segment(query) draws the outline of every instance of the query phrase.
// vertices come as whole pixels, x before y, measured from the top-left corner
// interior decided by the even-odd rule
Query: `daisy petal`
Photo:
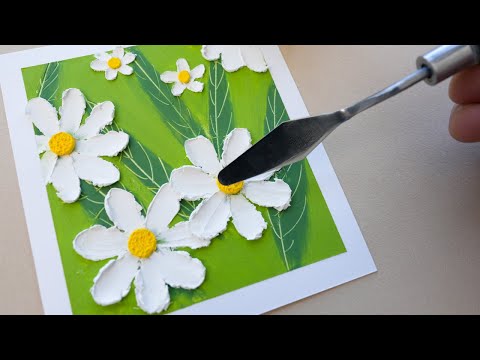
[[[105,134],[101,134],[90,138],[86,140],[77,140],[76,145],[75,151],[82,154],[86,154],[94,156],[116,156],[128,146],[129,138],[127,134],[123,132],[110,131]]]
[[[156,245],[159,247],[175,248],[182,247],[188,247],[192,249],[196,249],[208,246],[212,242],[208,239],[202,239],[198,237],[191,233],[188,222],[180,222],[171,228],[166,230],[159,234],[159,238],[164,241]]]
[[[240,128],[236,128],[229,133],[225,138],[224,143],[221,164],[224,168],[225,167],[251,147],[251,137],[249,131],[246,129]]]
[[[221,59],[222,59],[222,65],[225,71],[230,72],[234,72],[236,71],[245,65],[245,63],[242,57],[240,48],[238,46],[228,45],[223,48]]]
[[[250,45],[241,46],[242,57],[245,63],[250,70],[257,72],[267,72],[268,66],[265,60],[261,50],[259,47]]]
[[[31,121],[43,134],[49,137],[59,132],[59,125],[58,121],[57,112],[55,108],[46,100],[42,98],[35,98],[30,100],[27,104],[26,109],[26,113],[27,119]]]
[[[120,179],[120,174],[118,169],[111,163],[100,158],[93,156],[75,153],[73,153],[72,156],[74,160],[73,164],[77,175],[80,179],[91,182],[95,186],[102,187],[112,185]]]
[[[245,180],[245,182],[261,181],[270,179],[277,170],[278,172],[278,169],[274,169],[253,177]]]
[[[51,182],[51,176],[56,164],[57,160],[57,155],[50,151],[46,151],[42,157],[40,161],[41,161],[41,165],[43,177],[45,184],[47,184]]]
[[[191,139],[185,141],[185,146],[186,154],[190,161],[196,166],[200,168],[205,172],[211,175],[216,176],[219,172],[221,170],[221,166],[218,160],[216,152],[213,145],[210,140],[209,140],[203,136],[198,136],[198,137]]]
[[[192,166],[184,166],[172,171],[170,181],[175,191],[179,193],[182,198],[188,200],[193,201],[210,196],[219,190],[213,178],[201,170],[200,168]]]
[[[225,45],[203,45],[201,51],[202,54],[205,59],[211,61],[220,59],[220,55],[223,50],[224,46]]]
[[[257,210],[254,205],[247,201],[244,196],[240,194],[240,195],[231,196],[230,200],[231,204],[231,210],[234,226],[240,234],[248,240],[254,240],[258,239],[262,236],[263,230],[267,228],[267,224],[264,220],[261,213]]]
[[[74,169],[72,156],[61,156],[57,160],[50,179],[53,185],[57,192],[57,196],[66,203],[73,203],[79,198],[81,190],[80,187],[80,180]],[[43,156],[45,157],[49,152],[48,152]]]
[[[126,251],[128,239],[127,235],[114,227],[108,228],[108,229],[100,225],[95,225],[79,233],[73,241],[73,248],[80,256],[93,261],[98,261],[122,255]]]
[[[190,72],[190,68],[186,59],[182,58],[181,58],[176,61],[177,68],[177,72],[180,72],[185,70],[189,72]]]
[[[94,60],[90,63],[91,70],[92,69],[95,71],[105,71],[109,68],[108,65],[107,61],[98,59]]]
[[[205,66],[202,64],[199,65],[195,67],[195,68],[191,70],[190,74],[192,79],[197,79],[203,77],[203,76],[205,72]]]
[[[130,52],[126,52],[122,60],[122,64],[129,64],[135,60],[137,55]]]
[[[96,59],[107,62],[111,59],[111,55],[105,52],[101,52],[103,53],[98,53],[94,55]]]
[[[114,69],[108,68],[105,73],[105,78],[108,80],[114,80],[116,79],[118,74],[118,70]]]
[[[94,284],[90,290],[94,300],[98,304],[104,306],[110,305],[118,302],[127,295],[130,290],[132,280],[133,280],[138,270],[138,260],[127,252],[125,255],[115,260],[110,261],[104,266],[100,270],[94,280]]]
[[[126,75],[131,75],[133,72],[133,68],[131,66],[124,64],[122,64],[122,65],[118,70],[121,74]]]
[[[167,229],[169,223],[171,222],[178,212],[180,208],[179,194],[175,191],[173,189],[170,183],[166,183],[161,186],[149,206],[146,217],[146,227],[153,232],[157,234]]]
[[[89,117],[85,121],[85,122],[79,129],[74,136],[78,139],[88,139],[99,134],[102,129],[106,126],[112,123],[115,113],[115,109],[114,104],[110,101],[106,101],[96,105],[92,110]]]
[[[223,192],[218,192],[209,198],[202,201],[190,215],[190,229],[193,234],[203,239],[211,239],[222,233],[226,229],[228,221],[230,217],[230,200]]]
[[[36,142],[37,146],[37,150],[38,154],[40,154],[46,151],[49,147],[48,145],[49,139],[47,136],[41,135],[35,135]]]
[[[144,218],[141,213],[142,208],[136,201],[132,194],[122,189],[112,188],[107,194],[105,198],[105,209],[108,216],[117,228],[126,232],[130,232],[136,229],[144,226],[145,222]]]
[[[112,52],[111,56],[114,57],[118,57],[116,58],[122,59],[124,55],[124,51],[123,47],[116,47]]]
[[[178,80],[178,73],[173,71],[166,71],[160,75],[160,79],[164,82],[166,83],[170,83],[177,82]]]
[[[190,257],[189,253],[182,251],[172,251],[165,249],[161,249],[157,252],[153,253],[148,260],[152,263],[151,266],[154,267],[154,271],[158,273],[168,285],[175,288],[194,289],[200,286],[203,282],[205,278],[205,274],[206,270],[202,263],[198,259]]]
[[[275,179],[275,182],[267,181],[249,182],[245,184],[242,191],[249,200],[258,205],[268,207],[272,207],[279,211],[286,209],[290,205],[291,197],[291,190],[288,184],[279,179]]]
[[[59,108],[60,120],[59,122],[60,130],[68,133],[73,134],[79,129],[82,118],[85,111],[86,105],[85,99],[81,91],[77,89],[71,88],[64,91],[62,95],[62,106]]]
[[[193,92],[202,92],[203,90],[204,84],[200,82],[196,81],[191,81],[187,86],[188,89]]]
[[[160,312],[167,309],[170,303],[169,290],[161,275],[157,270],[154,262],[149,259],[144,259],[135,279],[135,293],[138,306],[144,311],[149,314],[159,313]]]
[[[172,90],[172,94],[175,96],[180,96],[184,91],[187,87],[188,86],[184,84],[179,82],[177,82],[173,85]]]

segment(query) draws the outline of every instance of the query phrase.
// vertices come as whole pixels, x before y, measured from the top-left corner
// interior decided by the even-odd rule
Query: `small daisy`
[[[183,93],[186,88],[193,92],[202,92],[203,90],[204,84],[195,80],[203,77],[205,71],[205,67],[202,63],[191,70],[188,63],[185,59],[181,58],[176,61],[177,71],[167,71],[161,74],[160,78],[163,82],[168,83],[174,83],[172,90],[172,94],[175,96],[179,96]]]
[[[252,45],[203,45],[201,51],[202,54],[205,59],[211,61],[217,60],[221,58],[221,63],[226,72],[234,72],[245,66],[246,66],[251,70],[255,72],[267,72],[268,66],[260,48]]]
[[[124,49],[121,47],[116,47],[111,54],[105,53],[95,54],[96,60],[93,60],[90,64],[91,69],[95,71],[104,71],[107,80],[115,80],[119,72],[124,75],[131,75],[133,72],[133,68],[129,64],[135,60],[136,56],[135,54],[129,52],[125,53]]]
[[[291,192],[289,185],[282,180],[266,181],[273,175],[273,171],[227,186],[223,185],[217,180],[217,176],[221,169],[229,164],[248,149],[251,145],[251,137],[248,129],[235,129],[225,138],[221,162],[219,160],[212,144],[206,137],[201,136],[185,141],[186,155],[195,166],[184,166],[173,171],[170,180],[173,188],[186,200],[195,200],[204,199],[192,213],[189,220],[190,231],[201,239],[212,239],[224,231],[230,218],[233,217],[233,223],[238,232],[248,240],[259,239],[267,225],[261,214],[250,201],[260,206],[271,207],[281,211],[290,206]]]
[[[147,313],[158,313],[168,308],[170,301],[168,286],[176,288],[195,289],[204,282],[206,269],[198,259],[192,258],[186,251],[174,251],[170,248],[183,247],[199,248],[208,245],[209,241],[201,240],[190,233],[186,222],[182,222],[169,229],[168,226],[180,209],[179,196],[168,183],[161,186],[151,203],[144,218],[141,212],[142,208],[136,201],[132,194],[122,189],[112,188],[105,197],[105,211],[115,226],[108,228],[96,225],[79,233],[73,241],[73,247],[78,254],[89,260],[98,261],[116,257],[101,268],[90,291],[95,302],[100,305],[107,306],[121,301],[130,291],[132,279],[135,285],[135,293],[138,306]]]
[[[26,106],[26,116],[44,134],[36,136],[38,154],[44,154],[41,158],[41,164],[45,182],[53,185],[57,192],[57,196],[66,203],[75,202],[81,194],[80,179],[92,182],[96,186],[108,186],[118,181],[120,177],[118,169],[111,163],[100,158],[100,156],[114,157],[128,146],[129,136],[123,132],[110,131],[105,134],[99,132],[106,126],[112,123],[115,111],[113,103],[108,101],[96,105],[82,126],[81,121],[85,111],[86,104],[85,99],[80,90],[71,88],[64,91],[62,95],[62,105],[59,109],[60,120],[58,119],[57,110],[46,100],[42,98],[31,99]]]

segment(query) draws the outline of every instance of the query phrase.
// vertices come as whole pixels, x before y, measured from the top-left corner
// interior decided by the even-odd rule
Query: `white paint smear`
[[[145,220],[141,213],[142,208],[136,201],[133,195],[127,191],[123,190],[124,189],[112,188],[107,194],[105,198],[105,209],[107,214],[117,228],[129,233],[138,228],[144,227]]]
[[[225,230],[231,214],[230,211],[230,201],[228,196],[219,191],[209,198],[202,201],[191,214],[189,222],[190,222],[190,230],[197,236],[203,239],[211,239],[217,236]]]
[[[146,217],[146,227],[157,235],[161,232],[167,229],[169,224],[177,214],[180,208],[179,194],[175,191],[173,189],[170,183],[167,183],[161,186],[151,203],[148,209]]]
[[[100,305],[105,306],[113,304],[118,302],[127,295],[130,290],[131,284],[137,272],[139,264],[138,259],[128,253],[126,253],[123,257],[108,262],[105,266],[101,268],[94,280],[94,284],[90,291],[95,302]]]
[[[112,185],[120,179],[120,175],[119,171],[112,163],[96,157],[77,153],[73,153],[72,155],[75,171],[79,178],[83,180],[90,181],[94,186],[98,186],[100,187]]]
[[[181,197],[187,200],[193,201],[208,197],[218,191],[215,179],[201,170],[200,168],[192,166],[184,166],[172,171],[170,181],[174,189],[179,193]]]
[[[261,213],[257,210],[254,205],[247,201],[243,195],[239,194],[240,195],[234,195],[230,197],[231,210],[234,226],[240,234],[248,240],[254,240],[258,239],[262,236],[263,230],[267,228],[267,224],[264,220]]]
[[[192,163],[196,166],[200,168],[205,172],[213,176],[215,176],[220,172],[221,168],[220,163],[217,157],[217,154],[211,141],[203,136],[198,136],[198,137],[185,141],[185,148],[187,156]]]
[[[59,109],[60,119],[59,125],[61,131],[73,134],[79,129],[81,121],[85,111],[86,106],[86,102],[84,97],[81,91],[75,88],[71,88],[64,91],[62,95],[62,105]]]
[[[272,207],[279,211],[284,210],[289,207],[291,199],[291,190],[288,184],[279,179],[275,179],[275,181],[262,181],[246,182],[242,191],[249,200],[258,205],[268,207]]]
[[[124,233],[114,227],[108,228],[108,229],[100,225],[95,225],[79,233],[73,241],[73,248],[78,254],[85,258],[93,261],[97,261],[119,256],[127,251],[127,246],[128,236]]]
[[[172,287],[187,289],[194,289],[200,286],[204,282],[206,270],[202,263],[197,259],[191,257],[187,252],[181,251],[172,251],[165,249],[161,249],[157,252],[152,254],[149,260],[157,273],[161,276],[166,283]]]

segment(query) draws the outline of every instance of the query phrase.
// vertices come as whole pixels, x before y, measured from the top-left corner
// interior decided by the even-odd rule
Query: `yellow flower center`
[[[128,241],[128,249],[131,254],[139,258],[148,258],[156,249],[156,239],[154,234],[149,230],[145,228],[140,228],[133,231],[130,235]]]
[[[112,58],[108,60],[108,66],[112,69],[116,69],[120,68],[121,64],[121,60],[120,59],[116,57],[112,57]]]
[[[216,182],[219,189],[224,193],[230,195],[234,195],[239,193],[242,189],[244,185],[244,181],[242,181],[229,185],[224,185],[219,182],[217,178]]]
[[[178,77],[179,81],[184,84],[188,83],[189,82],[191,77],[190,73],[186,70],[183,70],[179,72]]]
[[[64,132],[59,132],[50,138],[48,143],[50,150],[54,153],[59,156],[63,156],[71,154],[75,148],[76,142],[74,137],[68,133]]]

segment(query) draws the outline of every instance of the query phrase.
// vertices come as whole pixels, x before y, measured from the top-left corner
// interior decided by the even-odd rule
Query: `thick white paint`
[[[189,222],[184,222],[178,223],[171,228],[164,231],[159,234],[157,238],[161,241],[156,246],[162,248],[170,248],[187,247],[192,249],[196,249],[204,247],[209,246],[211,242],[210,239],[202,239],[192,233],[190,230]]]
[[[218,159],[217,154],[213,145],[210,140],[209,140],[203,136],[199,136],[192,139],[185,140],[185,148],[186,154],[192,164],[200,168],[205,172],[210,175],[215,176],[219,173],[222,168]]]
[[[230,198],[222,192],[219,191],[210,197],[202,201],[190,215],[190,230],[197,236],[203,239],[211,239],[217,236],[221,233],[226,230],[228,221],[231,215],[230,210]]]
[[[172,171],[170,178],[170,182],[175,190],[179,193],[182,198],[191,201],[193,201],[209,197],[218,191],[215,178],[207,174],[197,167],[191,166],[184,166]]]
[[[25,109],[25,114],[27,119],[31,122],[45,135],[49,138],[58,132],[59,132],[59,128],[58,117],[56,109],[46,100],[42,98],[34,98],[29,100]]]
[[[231,212],[234,226],[239,233],[248,240],[255,240],[261,238],[263,231],[267,228],[267,224],[263,218],[261,213],[241,194],[230,196],[230,200]]]
[[[79,178],[75,171],[73,164],[73,160],[71,156],[61,156],[56,160],[50,179],[50,180],[57,192],[57,196],[66,203],[73,203],[79,198],[81,191]],[[49,154],[49,151],[43,156]]]
[[[179,194],[175,191],[173,189],[170,183],[166,183],[160,187],[157,193],[148,208],[146,216],[146,227],[156,235],[167,229],[169,224],[177,214],[180,208]]]
[[[102,129],[106,126],[112,124],[115,114],[115,109],[114,104],[110,101],[106,101],[95,105],[90,114],[87,118],[84,123],[75,134],[76,139],[88,139],[95,136],[99,134]]]
[[[110,131],[105,134],[101,134],[97,135],[85,140],[78,140],[76,143],[75,151],[86,155],[101,156],[107,156],[111,157],[116,156],[128,146],[129,140],[129,136],[123,132]]]
[[[260,48],[256,46],[248,45],[203,45],[201,51],[204,58],[210,61],[221,59],[223,68],[228,72],[234,72],[245,66],[246,66],[251,70],[257,72],[266,72],[268,68],[267,64]]]
[[[244,194],[249,200],[258,205],[266,207],[272,207],[279,211],[285,210],[290,206],[292,191],[289,185],[280,179],[276,179],[273,181],[246,181],[242,190]]]
[[[72,153],[72,156],[74,168],[77,175],[80,179],[91,182],[95,186],[102,187],[112,185],[120,179],[120,171],[111,163],[98,157],[76,153]]]
[[[149,259],[146,259],[142,261],[141,267],[135,278],[135,292],[137,304],[142,310],[149,314],[158,313],[168,308],[170,301],[169,291],[168,287],[156,269],[156,264]]]
[[[119,259],[109,261],[106,265],[102,267],[97,275],[94,279],[94,284],[90,290],[94,300],[98,304],[104,306],[110,305],[118,302],[127,295],[130,290],[131,284],[138,270],[139,264],[139,260],[127,252],[123,256],[118,258]]]
[[[161,74],[160,78],[163,82],[168,84],[173,82],[172,91],[173,96],[179,96],[183,93],[186,88],[193,92],[202,92],[204,85],[203,83],[195,80],[202,78],[205,72],[205,67],[202,63],[191,70],[189,65],[186,59],[181,58],[176,61],[177,71],[166,71]],[[179,79],[179,73],[182,71],[187,71],[190,75],[190,80],[186,83],[182,83]]]
[[[105,197],[105,210],[108,216],[118,229],[130,233],[136,229],[144,227],[145,220],[142,214],[141,215],[142,207],[137,202],[132,194],[125,190],[117,188],[112,188]]]
[[[69,88],[62,93],[62,104],[59,109],[60,121],[59,120],[60,131],[66,132],[72,134],[76,133],[80,126],[81,121],[85,111],[86,106],[86,102],[84,97],[81,91],[77,89],[73,88]]]
[[[240,128],[235,128],[225,137],[222,156],[221,163],[222,167],[226,167],[228,165],[251,147],[251,137],[250,133],[248,129]]]
[[[127,246],[128,236],[124,233],[114,227],[108,228],[108,229],[100,225],[95,225],[81,232],[76,236],[73,242],[73,248],[77,253],[88,260],[97,261],[103,260],[121,255],[127,251]]]

